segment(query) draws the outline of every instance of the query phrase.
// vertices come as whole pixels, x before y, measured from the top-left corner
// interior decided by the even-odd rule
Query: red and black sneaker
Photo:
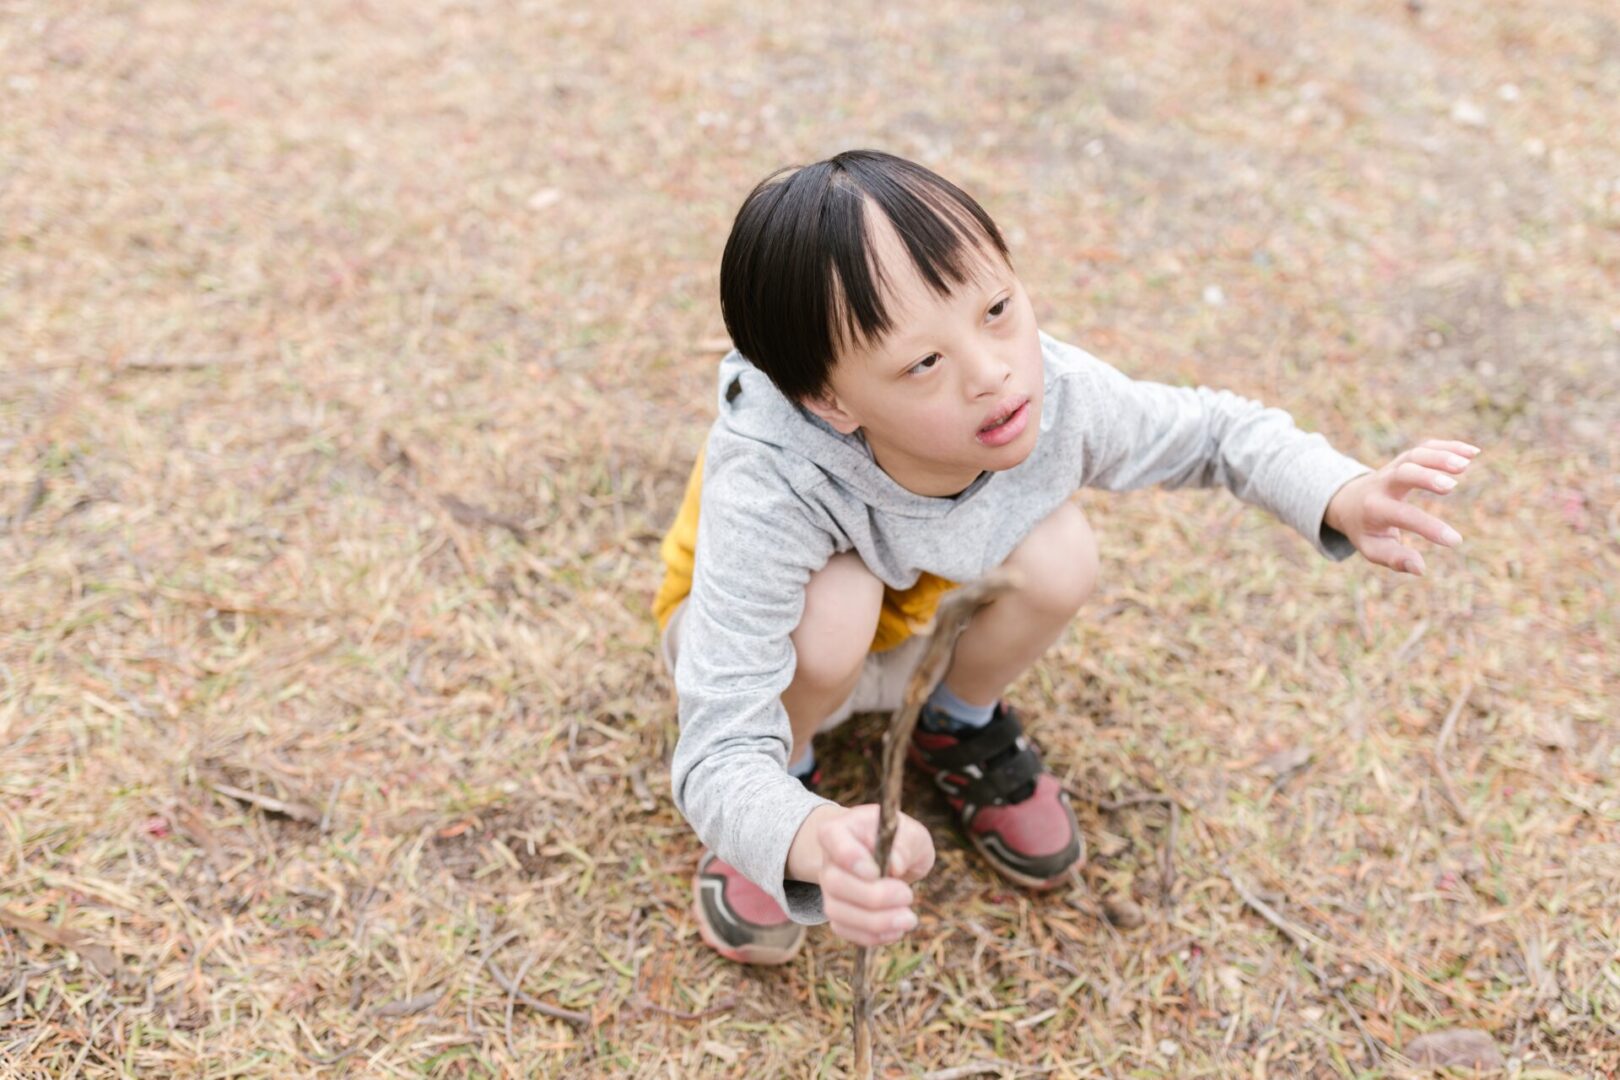
[[[702,940],[721,955],[738,963],[757,965],[781,965],[796,957],[806,938],[806,927],[790,920],[780,906],[760,888],[711,851],[702,853],[693,881],[693,910]],[[802,781],[809,790],[816,791],[821,775],[819,768]]]
[[[693,907],[702,940],[721,955],[738,963],[758,965],[779,965],[789,961],[800,951],[806,936],[806,926],[791,921],[781,907],[761,889],[712,852],[705,851],[700,860],[693,882],[694,894]]]
[[[941,733],[917,726],[907,753],[912,763],[931,777],[957,815],[960,826],[985,858],[1003,875],[1020,885],[1039,890],[1057,887],[1084,861],[1084,844],[1066,792],[1045,767],[1011,707],[998,703],[990,723],[981,728]]]

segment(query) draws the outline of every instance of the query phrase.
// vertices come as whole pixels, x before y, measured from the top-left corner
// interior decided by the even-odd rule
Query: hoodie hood
[[[980,490],[995,474],[986,472],[956,496],[938,497],[920,495],[901,486],[877,464],[864,440],[857,434],[843,435],[810,411],[788,400],[765,373],[735,349],[720,361],[717,404],[721,425],[732,434],[769,447],[816,469],[829,481],[865,503],[891,513],[915,517],[936,517],[947,513]]]

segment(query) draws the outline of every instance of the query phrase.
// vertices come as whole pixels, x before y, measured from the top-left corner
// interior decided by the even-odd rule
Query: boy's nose
[[[998,392],[1010,376],[1010,366],[995,352],[985,352],[977,355],[970,368],[970,389],[973,396],[977,397]]]

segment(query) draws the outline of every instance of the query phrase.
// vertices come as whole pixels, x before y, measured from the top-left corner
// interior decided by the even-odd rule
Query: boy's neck
[[[965,477],[961,472],[939,473],[928,469],[926,464],[897,461],[885,462],[885,454],[867,439],[864,429],[857,429],[856,434],[876,465],[897,484],[911,493],[924,497],[951,498],[961,495],[984,475],[981,471]]]

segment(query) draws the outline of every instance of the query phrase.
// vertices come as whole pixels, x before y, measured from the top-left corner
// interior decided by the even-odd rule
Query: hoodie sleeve
[[[793,921],[810,924],[826,922],[819,885],[783,879],[790,845],[808,813],[829,801],[811,793],[785,770],[792,750],[792,731],[781,697],[794,675],[796,660],[790,636],[801,618],[809,576],[826,564],[834,550],[832,526],[793,492],[767,461],[748,454],[728,453],[711,441],[699,515],[693,586],[683,613],[675,675],[680,730],[672,765],[673,800],[704,843],[778,902]]]
[[[1087,355],[1081,369],[1084,376],[1076,403],[1084,412],[1085,447],[1083,485],[1119,491],[1157,485],[1168,488],[1224,486],[1242,501],[1266,509],[1305,537],[1320,553],[1338,562],[1355,551],[1347,538],[1324,523],[1325,509],[1333,496],[1348,480],[1373,470],[1333,449],[1322,435],[1300,431],[1286,412],[1234,394],[1205,387],[1187,388],[1130,379],[1110,365]]]

